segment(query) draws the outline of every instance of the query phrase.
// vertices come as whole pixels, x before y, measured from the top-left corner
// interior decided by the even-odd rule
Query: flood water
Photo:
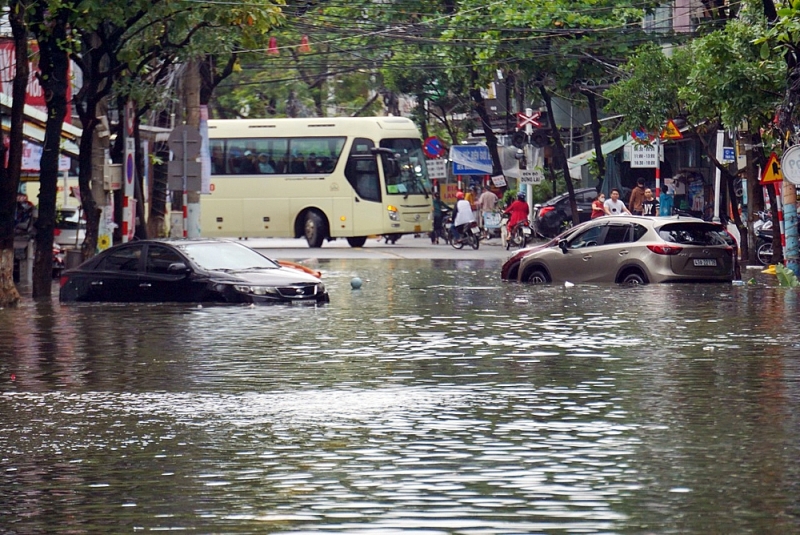
[[[500,283],[498,261],[331,260],[319,265],[333,298],[328,306],[227,307],[33,304],[0,314],[0,533],[124,533],[174,530],[200,533],[510,534],[514,533],[783,534],[800,532],[800,345],[798,291],[765,286],[665,285],[625,288],[614,285],[532,286]],[[360,291],[349,288],[355,275],[365,281]]]

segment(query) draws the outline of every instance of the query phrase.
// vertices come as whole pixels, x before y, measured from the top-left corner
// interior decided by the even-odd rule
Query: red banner
[[[25,103],[43,112],[47,111],[43,90],[38,80],[37,75],[39,71],[38,66],[38,45],[32,40],[29,44],[29,64],[30,72],[27,86]],[[13,79],[16,72],[16,60],[13,40],[4,37],[0,41],[0,92],[11,98]],[[68,110],[64,120],[65,123],[71,124],[71,102],[72,89],[70,84],[67,88],[67,94]],[[70,64],[68,71],[68,79],[71,79],[72,65]]]

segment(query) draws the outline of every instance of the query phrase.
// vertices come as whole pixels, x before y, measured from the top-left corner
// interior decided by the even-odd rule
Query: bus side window
[[[221,175],[226,174],[225,166],[224,147],[224,141],[212,140],[210,141],[211,151],[212,174],[217,175]]]
[[[365,200],[381,202],[381,190],[376,157],[371,154],[370,149],[375,145],[369,140],[358,138],[354,140],[350,155],[345,168],[345,174],[348,180],[360,197]]]

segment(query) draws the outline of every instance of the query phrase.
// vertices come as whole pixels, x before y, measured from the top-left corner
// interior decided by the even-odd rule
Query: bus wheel
[[[367,237],[363,236],[361,237],[349,237],[347,238],[348,244],[352,247],[362,247],[366,243]]]
[[[317,212],[310,211],[305,215],[304,230],[304,235],[310,248],[317,248],[321,247],[327,233],[325,223],[322,217]]]

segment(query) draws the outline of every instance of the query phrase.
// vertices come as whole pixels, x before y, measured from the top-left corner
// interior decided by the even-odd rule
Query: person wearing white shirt
[[[612,216],[626,214],[631,215],[631,212],[628,210],[623,201],[619,200],[620,194],[618,189],[612,189],[610,193],[610,198],[604,202],[603,207],[606,214]]]
[[[457,202],[454,209],[453,232],[454,239],[458,240],[461,238],[459,230],[459,227],[472,223],[475,219],[472,210],[472,206],[470,202],[464,198],[464,193],[459,191],[456,196]]]

